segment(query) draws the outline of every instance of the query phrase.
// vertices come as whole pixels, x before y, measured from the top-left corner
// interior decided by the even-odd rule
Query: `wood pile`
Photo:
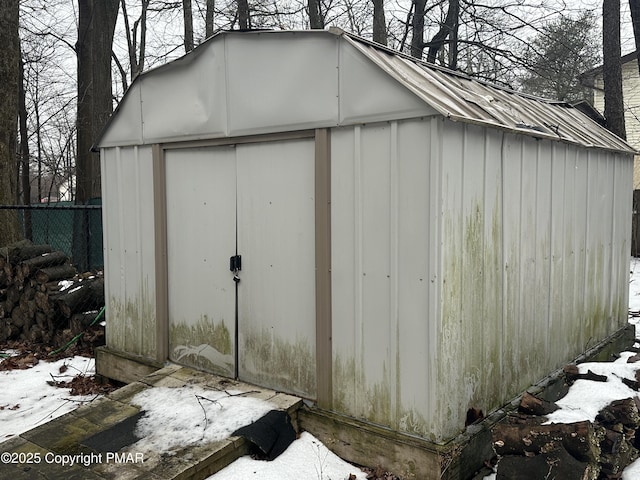
[[[636,397],[615,401],[600,411],[594,422],[584,421],[567,424],[544,424],[547,415],[558,408],[554,402],[525,392],[522,398],[517,412],[510,415],[493,429],[493,448],[499,459],[497,480],[514,480],[554,478],[566,480],[580,480],[619,479],[622,471],[640,456],[640,400]],[[608,377],[590,372],[581,375],[574,364],[564,368],[565,387],[579,379],[605,383]],[[626,383],[635,390],[639,390],[637,380]]]
[[[79,274],[71,264],[66,254],[61,251],[53,251],[49,245],[36,245],[24,240],[0,249],[0,344],[12,340],[47,344],[57,348],[91,324],[104,304],[104,285],[102,276],[97,274]]]

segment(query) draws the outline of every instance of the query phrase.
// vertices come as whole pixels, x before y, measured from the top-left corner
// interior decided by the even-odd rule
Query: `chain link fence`
[[[104,329],[100,327],[104,312],[104,297],[101,205],[97,204],[77,206],[69,203],[45,205],[21,206],[0,206],[1,210],[14,212],[19,222],[24,239],[8,246],[0,246],[0,345],[12,341],[45,345],[48,350],[56,351],[65,349],[73,344],[74,348],[84,343],[93,346],[103,343]]]
[[[15,211],[22,230],[23,238],[30,240],[33,244],[50,245],[53,250],[61,250],[69,257],[72,264],[80,271],[101,270],[104,264],[103,257],[102,234],[102,208],[98,199],[87,205],[75,205],[70,202],[59,202],[54,204],[21,206],[0,206],[0,210]]]

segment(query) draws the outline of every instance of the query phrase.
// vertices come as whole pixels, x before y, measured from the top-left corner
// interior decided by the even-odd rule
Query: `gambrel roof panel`
[[[99,147],[143,144],[289,131],[437,115],[442,115],[452,120],[479,124],[535,137],[552,139],[592,148],[631,152],[629,145],[568,104],[539,99],[475,80],[461,74],[428,64],[337,29],[326,31],[273,31],[225,32],[215,35],[186,56],[140,75],[132,84],[98,142]]]

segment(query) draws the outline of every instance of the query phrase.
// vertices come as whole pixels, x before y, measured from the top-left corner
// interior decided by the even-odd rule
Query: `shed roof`
[[[331,30],[223,32],[215,35],[184,57],[144,73],[136,78],[100,136],[96,146],[102,147],[233,136],[345,125],[364,122],[439,114],[452,120],[488,126],[539,138],[547,138],[583,146],[631,153],[635,152],[627,143],[569,104],[541,99],[476,80],[462,74],[429,64],[338,29]]]

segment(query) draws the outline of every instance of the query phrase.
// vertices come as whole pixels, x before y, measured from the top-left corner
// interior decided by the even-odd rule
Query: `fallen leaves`
[[[25,369],[33,367],[39,363],[39,359],[35,354],[31,352],[27,352],[22,354],[13,356],[5,359],[0,363],[0,371],[12,370],[17,369]]]
[[[101,382],[97,381],[95,376],[87,376],[80,374],[69,381],[56,381],[55,379],[47,382],[49,385],[61,388],[70,388],[70,395],[74,396],[79,395],[85,396],[90,395],[106,394],[111,392],[118,388],[118,387],[108,382]]]

